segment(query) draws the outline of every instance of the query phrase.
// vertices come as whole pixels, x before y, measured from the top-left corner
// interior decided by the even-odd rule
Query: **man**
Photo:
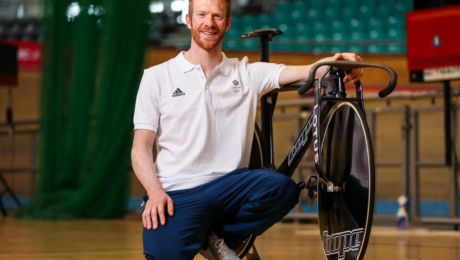
[[[287,83],[307,80],[310,66],[290,66],[268,63],[248,63],[248,59],[228,59],[221,51],[222,41],[231,24],[230,12],[231,0],[190,0],[187,24],[192,34],[191,46],[189,50],[164,63],[145,70],[137,98],[134,119],[135,133],[132,151],[132,162],[134,171],[149,195],[144,197],[145,207],[142,217],[144,227],[143,238],[145,259],[192,259],[200,251],[207,259],[238,259],[234,251],[249,235],[259,235],[283,218],[297,204],[300,191],[293,180],[281,174],[264,169],[250,171],[246,168],[249,163],[257,103],[258,99],[264,94]],[[322,60],[362,60],[354,54],[337,54]],[[350,71],[344,80],[355,82],[363,75],[362,69]],[[152,147],[156,139],[158,154],[156,163],[152,163]]]

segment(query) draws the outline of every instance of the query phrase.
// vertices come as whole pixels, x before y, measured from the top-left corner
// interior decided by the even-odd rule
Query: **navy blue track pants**
[[[260,169],[251,171],[246,168],[242,168],[229,173],[222,177],[211,182],[195,188],[167,192],[174,204],[174,216],[170,217],[165,211],[166,221],[165,226],[159,225],[157,230],[143,228],[144,253],[147,259],[165,260],[180,259],[192,259],[204,245],[207,234],[210,229],[214,230],[218,237],[223,238],[228,247],[235,249],[250,235],[260,235],[273,225],[281,220],[298,203],[300,190],[292,179],[282,174],[264,169]],[[144,196],[144,201],[148,200],[148,196]]]

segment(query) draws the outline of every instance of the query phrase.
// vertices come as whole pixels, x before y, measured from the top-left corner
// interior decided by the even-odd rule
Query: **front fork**
[[[325,73],[316,84],[315,89],[315,105],[313,111],[313,116],[312,123],[313,127],[312,134],[314,139],[313,141],[314,157],[315,167],[320,181],[325,184],[327,188],[327,192],[339,192],[344,191],[344,187],[334,185],[334,184],[324,172],[322,160],[321,156],[322,146],[321,123],[321,104],[323,101],[321,87],[321,81],[330,70],[331,72],[331,66]],[[327,97],[323,100],[336,101],[344,100],[346,98],[345,87],[343,81],[345,74],[342,72],[336,72],[332,71],[331,74],[336,78],[333,90],[326,88],[325,92],[332,92],[325,94],[332,96],[331,99]],[[365,114],[363,99],[362,86],[359,80],[355,83],[356,89],[356,97],[355,101],[358,101],[364,114]],[[306,184],[299,183],[299,187],[305,187],[310,190],[309,186],[313,189],[315,188],[313,184],[319,181],[314,179],[310,178]],[[310,199],[316,191],[312,193],[309,191]],[[325,118],[327,121],[327,116]]]

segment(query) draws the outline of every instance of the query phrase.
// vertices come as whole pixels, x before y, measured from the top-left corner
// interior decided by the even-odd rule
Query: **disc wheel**
[[[325,183],[319,182],[318,187],[318,207],[319,223],[324,253],[328,260],[344,259],[348,260],[363,259],[370,235],[374,206],[375,180],[375,173],[372,144],[366,120],[362,112],[356,104],[351,102],[342,102],[337,105],[335,110],[322,122],[323,131],[322,152],[323,169],[325,173],[335,185],[341,187],[342,191],[334,192],[327,192]]]
[[[259,127],[256,122],[255,127],[251,153],[250,158],[249,168],[250,170],[254,169],[258,169],[262,168],[263,164],[263,154],[262,137],[261,132]],[[237,256],[241,259],[246,256],[250,249],[253,245],[256,238],[255,236],[251,235],[236,249]]]

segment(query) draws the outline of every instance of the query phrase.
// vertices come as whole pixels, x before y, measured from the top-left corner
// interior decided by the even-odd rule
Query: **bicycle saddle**
[[[252,32],[243,33],[241,36],[241,38],[247,38],[258,37],[262,37],[267,36],[270,42],[274,36],[282,34],[282,33],[283,32],[278,29],[259,29],[261,30],[256,30]]]

